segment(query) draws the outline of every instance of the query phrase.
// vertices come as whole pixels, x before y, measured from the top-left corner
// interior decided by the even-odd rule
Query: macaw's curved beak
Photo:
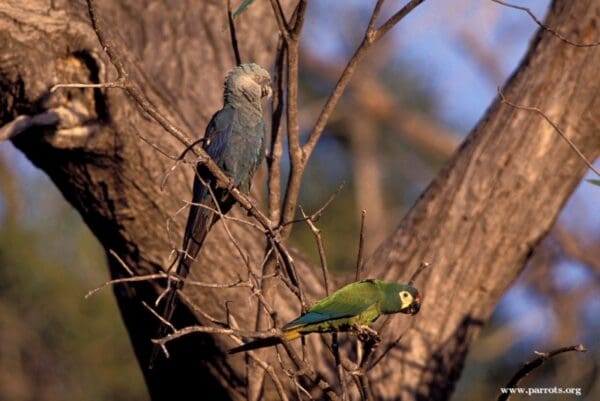
[[[408,307],[407,309],[407,313],[413,315],[417,314],[419,311],[421,306],[422,298],[420,294],[419,294]]]
[[[264,84],[261,88],[261,97],[264,98],[270,98],[272,94],[272,89],[270,85],[271,84]]]

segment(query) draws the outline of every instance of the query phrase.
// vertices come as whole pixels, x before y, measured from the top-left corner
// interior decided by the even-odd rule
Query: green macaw
[[[422,299],[417,289],[410,285],[373,279],[368,279],[351,283],[319,301],[304,314],[283,326],[282,330],[284,340],[290,341],[308,333],[344,332],[349,331],[360,332],[364,330],[372,331],[368,326],[382,315],[398,313],[415,314],[419,311]],[[230,354],[256,349],[281,343],[281,337],[259,339],[229,350]]]

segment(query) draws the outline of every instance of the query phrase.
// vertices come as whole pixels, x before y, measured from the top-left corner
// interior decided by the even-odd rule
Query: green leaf
[[[588,179],[585,181],[587,181],[592,184],[599,186],[600,186],[600,180],[596,179]]]
[[[241,14],[254,0],[244,0],[240,5],[233,15],[233,18],[235,18]]]

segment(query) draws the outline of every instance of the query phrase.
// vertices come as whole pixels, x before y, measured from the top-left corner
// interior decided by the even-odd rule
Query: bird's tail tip
[[[282,343],[281,337],[276,336],[272,337],[258,339],[236,347],[229,349],[226,353],[230,355],[242,352],[249,351],[265,347],[276,345]],[[296,339],[301,336],[297,329],[288,331],[284,331],[283,338],[287,341],[291,341]]]
[[[293,330],[288,330],[284,331],[284,337],[286,341],[291,341],[296,339],[300,337],[301,333],[297,330],[299,329],[291,329]]]

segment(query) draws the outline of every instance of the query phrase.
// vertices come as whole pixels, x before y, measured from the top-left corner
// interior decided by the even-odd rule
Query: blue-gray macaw
[[[262,99],[271,95],[271,81],[269,73],[257,64],[252,63],[238,65],[228,73],[224,85],[224,107],[214,114],[206,129],[203,145],[205,151],[242,192],[249,193],[253,175],[264,158],[265,150],[264,140],[265,136],[265,124],[263,118]],[[180,279],[168,294],[164,311],[163,318],[170,322],[177,303],[177,290],[182,288],[184,280],[212,225],[218,221],[219,216],[211,210],[218,209],[213,200],[213,194],[218,203],[218,208],[225,215],[235,203],[227,188],[218,188],[212,175],[201,162],[197,164],[193,188],[193,196],[184,236],[181,252],[178,259],[175,273]],[[151,366],[160,348],[155,347],[150,362]],[[162,325],[159,337],[166,335],[166,326]]]

